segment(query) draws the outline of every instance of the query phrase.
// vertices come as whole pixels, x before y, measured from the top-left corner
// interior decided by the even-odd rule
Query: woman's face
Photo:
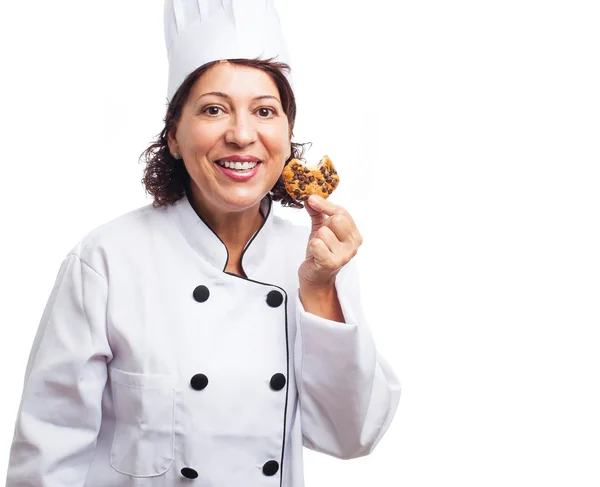
[[[219,62],[204,73],[193,86],[176,128],[175,139],[169,138],[169,146],[172,153],[179,152],[183,158],[185,166],[192,179],[192,195],[212,211],[237,212],[256,206],[277,181],[291,152],[288,120],[282,108],[279,92],[275,83],[268,74],[259,69],[223,62]]]

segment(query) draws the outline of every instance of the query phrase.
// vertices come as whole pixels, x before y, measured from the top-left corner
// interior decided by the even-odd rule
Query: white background
[[[366,310],[379,348],[403,381],[403,395],[393,425],[371,456],[344,462],[305,450],[307,487],[330,486],[482,487],[503,486],[600,486],[600,230],[600,52],[599,5],[592,1],[356,1],[297,0],[278,4],[291,48],[299,111],[296,141],[314,141],[313,159],[327,151],[338,167],[343,181],[331,200],[350,209],[366,240],[358,257]],[[150,201],[141,186],[142,165],[137,158],[160,131],[166,103],[166,66],[160,0],[49,1],[1,2],[0,15],[2,74],[0,81],[2,195],[0,256],[2,401],[0,419],[0,475],[4,477],[27,357],[41,314],[63,257],[90,229]],[[305,213],[286,209],[283,214],[308,221]]]

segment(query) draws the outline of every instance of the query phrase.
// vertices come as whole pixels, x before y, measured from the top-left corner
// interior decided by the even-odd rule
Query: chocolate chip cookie
[[[326,199],[335,189],[339,183],[339,176],[332,162],[326,154],[318,164],[316,168],[310,168],[303,164],[300,160],[294,159],[290,160],[283,170],[282,177],[285,183],[285,188],[289,195],[298,200],[306,200],[310,195],[315,194],[320,196]]]

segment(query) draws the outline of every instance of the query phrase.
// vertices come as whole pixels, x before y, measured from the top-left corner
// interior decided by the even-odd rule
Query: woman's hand
[[[328,290],[334,287],[336,276],[342,267],[350,261],[356,254],[363,240],[351,216],[343,207],[336,205],[321,197],[313,195],[307,201],[305,207],[312,220],[312,226],[307,247],[306,259],[301,265],[298,272],[301,290]]]

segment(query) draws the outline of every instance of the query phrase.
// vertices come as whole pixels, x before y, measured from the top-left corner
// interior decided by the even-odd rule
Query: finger
[[[323,225],[315,235],[323,240],[333,255],[332,262],[332,267],[337,269],[347,264],[358,252],[359,243],[355,243],[353,239],[346,241],[340,241],[330,228]]]
[[[309,243],[309,250],[313,257],[316,263],[321,266],[327,266],[331,259],[333,255],[324,241],[319,238],[312,238]]]
[[[307,201],[314,210],[329,216],[332,216],[338,214],[342,215],[346,215],[352,222],[354,225],[354,222],[351,216],[344,207],[335,204],[330,201],[323,198],[317,195],[311,195]]]
[[[314,238],[318,238],[322,240],[326,245],[331,253],[335,255],[339,255],[343,250],[342,244],[332,230],[332,229],[326,226],[322,226],[315,234]]]
[[[352,222],[344,215],[340,214],[336,214],[328,218],[323,223],[323,225],[329,228],[341,243],[342,242],[355,241],[355,235],[358,231]]]
[[[358,248],[363,242],[362,236],[356,227],[353,221],[344,214],[338,214],[330,217],[324,222],[322,226],[326,226],[330,228],[336,236],[339,241],[350,250],[348,251],[353,255],[355,255]]]
[[[351,242],[340,242],[330,228],[323,226],[316,233],[314,238],[318,238],[324,242],[330,252],[329,260],[322,265],[332,270],[339,269],[349,262],[357,253],[358,246]]]
[[[330,201],[320,196],[316,195],[311,195],[307,201],[311,207],[318,211],[330,216],[343,209],[343,207],[336,205]]]
[[[317,227],[323,224],[323,222],[327,219],[327,215],[321,211],[315,208],[309,204],[305,204],[304,206],[311,219],[313,227]]]

